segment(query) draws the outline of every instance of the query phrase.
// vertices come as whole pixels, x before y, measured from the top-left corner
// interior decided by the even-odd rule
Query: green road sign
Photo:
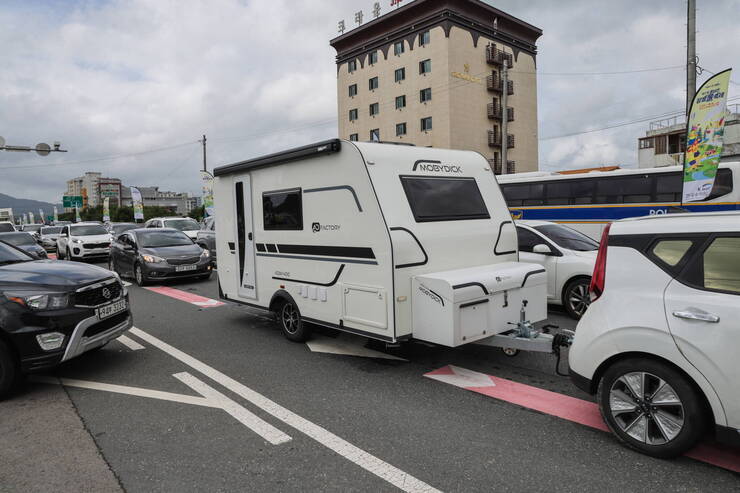
[[[63,196],[63,207],[67,208],[78,207],[82,207],[83,203],[83,199],[82,196]]]

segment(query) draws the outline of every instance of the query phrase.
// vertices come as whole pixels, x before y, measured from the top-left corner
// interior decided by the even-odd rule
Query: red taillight
[[[608,243],[608,239],[611,223],[604,228],[602,235],[593,273],[589,289],[590,293],[591,301],[594,301],[602,295],[604,289]]]

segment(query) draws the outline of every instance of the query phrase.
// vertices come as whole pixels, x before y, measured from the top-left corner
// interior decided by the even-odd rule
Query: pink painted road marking
[[[609,431],[601,417],[596,403],[591,402],[508,380],[454,366],[449,365],[423,375],[426,377],[521,406],[604,431]],[[725,446],[717,444],[703,443],[686,454],[688,457],[736,472],[740,472],[740,452]]]
[[[57,258],[57,254],[55,253],[47,253],[48,260],[49,259],[56,260]]]
[[[160,286],[156,286],[154,287],[146,287],[147,290],[193,304],[202,308],[208,308],[221,306],[225,303],[198,295],[169,287]]]

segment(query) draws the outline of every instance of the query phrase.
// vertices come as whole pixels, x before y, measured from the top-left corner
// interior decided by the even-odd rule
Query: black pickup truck
[[[101,347],[133,326],[127,292],[118,276],[105,269],[91,265],[49,260],[35,260],[23,251],[7,243],[0,242],[0,400],[7,396],[21,379],[23,374],[52,367],[90,350]]]

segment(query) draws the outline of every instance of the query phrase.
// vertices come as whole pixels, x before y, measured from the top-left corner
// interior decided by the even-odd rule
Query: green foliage
[[[194,219],[200,223],[203,219],[205,215],[205,206],[201,206],[193,209],[189,212],[188,216]]]
[[[110,218],[111,222],[134,222],[133,207],[120,207],[112,206],[110,209]],[[174,208],[155,206],[144,206],[144,213],[145,221],[153,217],[168,216],[176,216]],[[80,217],[82,221],[102,221],[103,216],[102,205],[95,207],[89,207],[85,208],[80,211]],[[59,213],[59,220],[75,221],[75,212]]]

